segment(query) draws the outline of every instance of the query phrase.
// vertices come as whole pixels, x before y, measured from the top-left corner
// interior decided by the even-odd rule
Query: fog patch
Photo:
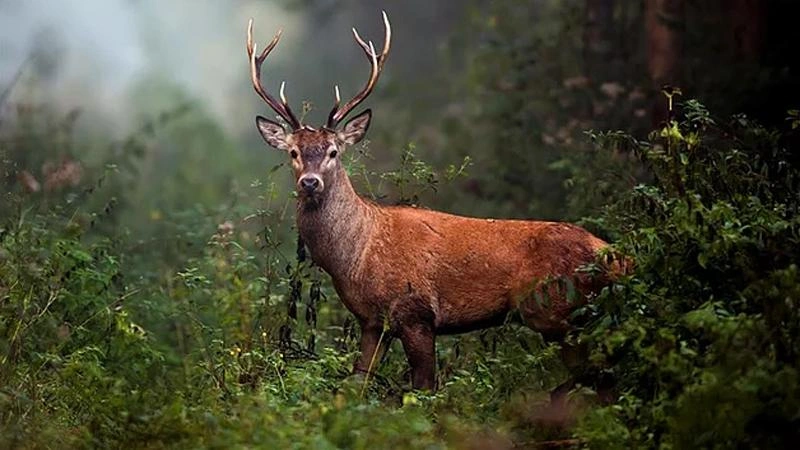
[[[247,22],[250,17],[255,18],[257,39],[263,45],[280,26],[286,31],[277,52],[270,56],[271,67],[287,78],[291,76],[280,69],[293,53],[297,40],[303,33],[303,23],[298,16],[265,1],[247,0],[228,2],[185,0],[59,0],[0,0],[0,89],[5,89],[22,67],[22,74],[11,96],[11,101],[32,101],[47,104],[60,111],[79,107],[85,109],[87,114],[108,120],[118,126],[117,133],[124,133],[137,126],[129,119],[140,114],[154,114],[167,105],[137,101],[137,88],[146,80],[149,85],[158,80],[165,90],[182,91],[186,98],[205,109],[230,131],[235,133],[252,128],[252,116],[263,108],[257,101],[250,87],[244,41]]]

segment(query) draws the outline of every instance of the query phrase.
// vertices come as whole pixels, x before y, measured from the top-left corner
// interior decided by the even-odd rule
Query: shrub
[[[596,223],[617,239],[616,248],[634,261],[635,270],[605,292],[594,306],[594,319],[580,337],[594,345],[593,360],[617,376],[621,398],[617,404],[591,411],[577,433],[589,439],[591,447],[737,448],[741,446],[764,448],[786,447],[798,437],[798,368],[800,349],[796,337],[800,331],[800,273],[796,262],[800,260],[800,172],[793,149],[795,135],[767,129],[741,115],[724,122],[711,116],[697,101],[685,102],[681,120],[674,120],[642,141],[617,132],[591,135],[600,148],[629,148],[648,168],[653,181],[637,186],[607,208]]]

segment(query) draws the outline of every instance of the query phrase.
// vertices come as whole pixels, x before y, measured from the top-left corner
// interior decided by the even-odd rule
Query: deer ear
[[[259,131],[264,140],[271,146],[280,150],[288,151],[289,147],[286,141],[287,136],[284,128],[281,124],[258,115],[256,119],[256,124]]]
[[[351,119],[347,122],[341,131],[337,133],[339,140],[348,145],[352,145],[361,141],[368,130],[371,119],[371,110],[367,108],[367,110]]]

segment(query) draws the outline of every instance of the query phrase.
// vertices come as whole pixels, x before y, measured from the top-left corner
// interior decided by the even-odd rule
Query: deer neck
[[[376,208],[360,197],[355,191],[344,169],[340,168],[337,172],[332,185],[327,187],[320,197],[312,199],[302,197],[298,200],[297,219],[300,236],[310,251],[313,261],[331,275],[334,280],[353,277],[374,226]]]

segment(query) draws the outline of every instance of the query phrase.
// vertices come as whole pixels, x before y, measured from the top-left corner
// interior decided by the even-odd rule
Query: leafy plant
[[[644,447],[782,447],[796,439],[798,405],[796,374],[800,360],[798,308],[798,258],[800,254],[800,222],[798,218],[800,171],[794,159],[790,136],[766,128],[741,115],[725,121],[712,117],[702,105],[692,100],[683,104],[683,119],[670,122],[641,142],[623,135],[630,150],[648,167],[653,181],[639,185],[605,210],[598,223],[618,239],[615,247],[634,261],[634,272],[622,278],[597,302],[598,314],[580,338],[594,345],[593,360],[617,376],[621,398],[617,404],[590,412],[579,431],[597,448]]]

